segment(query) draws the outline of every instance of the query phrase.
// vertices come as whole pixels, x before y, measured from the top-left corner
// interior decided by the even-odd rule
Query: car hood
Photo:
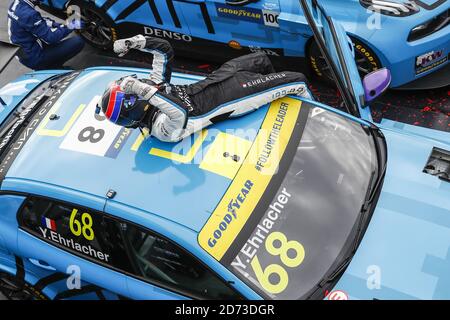
[[[60,71],[48,71],[44,72],[36,72],[25,74],[1,88],[0,89],[0,97],[5,104],[0,103],[0,123],[3,122],[13,109],[34,89],[42,82],[51,77],[62,72]]]
[[[2,190],[31,193],[37,190],[52,196],[52,188],[57,187],[63,190],[75,190],[81,194],[95,196],[95,203],[83,204],[98,210],[103,210],[105,196],[108,190],[114,190],[116,194],[113,200],[108,201],[109,205],[117,204],[139,209],[146,213],[136,218],[142,224],[148,223],[148,217],[155,216],[171,221],[197,232],[201,229],[232,181],[232,173],[239,169],[240,163],[229,158],[226,165],[213,165],[219,160],[223,159],[224,152],[215,153],[219,148],[227,147],[228,135],[225,133],[232,129],[237,137],[231,141],[247,146],[253,141],[268,109],[262,108],[245,117],[220,122],[178,143],[165,143],[154,138],[142,139],[140,131],[122,128],[107,121],[95,121],[95,109],[100,98],[108,84],[112,81],[134,73],[143,78],[148,76],[148,70],[100,67],[85,70],[79,74],[59,97],[48,101],[55,101],[51,111],[46,112],[44,118],[15,158],[1,185]],[[90,128],[103,131],[102,139],[94,144],[80,140],[80,133]],[[202,78],[173,73],[172,84],[187,84]],[[50,114],[58,114],[58,119],[49,120]],[[58,191],[58,198],[63,198],[62,191]],[[74,201],[68,195],[65,201]],[[46,103],[46,109],[50,108],[50,104]]]
[[[386,128],[383,132],[386,138],[389,152],[386,175],[381,194],[372,218],[364,237],[351,263],[335,287],[335,290],[343,290],[352,299],[450,299],[450,183],[444,181],[422,172],[434,146],[450,151],[450,145],[408,133]]]

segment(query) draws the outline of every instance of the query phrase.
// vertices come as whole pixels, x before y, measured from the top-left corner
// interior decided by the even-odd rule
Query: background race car
[[[331,75],[314,41],[297,0],[249,0],[245,1],[209,0],[192,1],[180,0],[159,1],[149,0],[98,0],[94,1],[72,0],[43,0],[48,9],[63,11],[70,3],[79,6],[82,16],[90,22],[83,34],[90,43],[101,48],[110,48],[116,38],[139,34],[161,37],[171,41],[179,53],[223,60],[252,51],[262,50],[271,56],[284,56],[283,62],[293,65],[288,58],[307,58],[308,62],[315,74],[330,81]],[[383,67],[389,68],[393,76],[391,87],[398,87],[444,67],[448,62],[450,42],[449,10],[450,2],[446,0],[409,1],[399,0],[382,1],[374,0],[348,0],[344,1],[322,0],[321,4],[336,18],[341,22],[354,43],[355,55],[361,76]],[[426,86],[430,87],[450,84],[448,77],[436,83],[427,81]]]

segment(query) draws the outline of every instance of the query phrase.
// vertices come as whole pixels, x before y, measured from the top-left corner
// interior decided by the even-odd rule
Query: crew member
[[[8,23],[10,42],[21,47],[18,56],[21,63],[29,68],[36,70],[55,68],[61,68],[64,63],[79,53],[84,48],[84,41],[80,36],[76,35],[66,38],[70,34],[76,29],[81,29],[83,24],[80,20],[71,19],[67,25],[60,24],[48,18],[43,18],[37,10],[40,0],[13,0],[8,11]]]
[[[229,61],[205,79],[190,85],[170,85],[171,69],[174,54],[172,48],[168,42],[162,39],[138,35],[132,38],[117,40],[114,44],[114,51],[122,56],[132,49],[138,49],[153,54],[153,69],[149,79],[138,79],[134,76],[130,76],[120,79],[109,85],[103,95],[101,102],[101,109],[109,120],[119,125],[131,128],[144,127],[148,128],[151,135],[163,141],[176,142],[218,121],[244,115],[264,105],[289,94],[292,94],[312,99],[307,87],[306,80],[304,74],[287,71],[276,73],[268,57],[263,53],[255,53],[243,56]]]

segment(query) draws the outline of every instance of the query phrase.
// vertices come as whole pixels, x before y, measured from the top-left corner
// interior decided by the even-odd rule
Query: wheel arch
[[[373,52],[378,60],[380,61],[380,68],[387,67],[388,67],[389,63],[382,51],[380,51],[377,47],[370,43],[367,39],[363,38],[355,33],[347,32],[348,36],[350,37],[352,41],[356,40]]]
[[[108,13],[109,9],[105,10],[105,8],[109,1],[106,1],[102,6],[98,6],[94,0],[94,2],[82,0],[68,0],[65,5],[65,9],[67,10],[67,8],[71,5],[76,5],[80,7],[80,8],[85,7],[95,8],[96,9],[100,11],[111,21],[108,22],[114,23],[113,17],[112,17],[110,13]]]
[[[55,290],[49,286],[43,289],[47,289],[45,294],[43,291],[35,287],[36,284],[38,284],[42,277],[40,277],[33,272],[33,271],[26,267],[26,263],[24,263],[24,260],[20,257],[9,254],[7,258],[0,259],[0,278],[7,279],[14,283],[19,287],[30,292],[33,296],[35,298],[39,300],[50,300],[49,295],[55,295]]]

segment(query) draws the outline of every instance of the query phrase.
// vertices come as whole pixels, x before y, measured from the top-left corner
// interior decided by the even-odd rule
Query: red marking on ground
[[[210,67],[210,65],[209,64],[205,64],[203,65],[199,65],[198,68],[201,69],[206,69]]]

